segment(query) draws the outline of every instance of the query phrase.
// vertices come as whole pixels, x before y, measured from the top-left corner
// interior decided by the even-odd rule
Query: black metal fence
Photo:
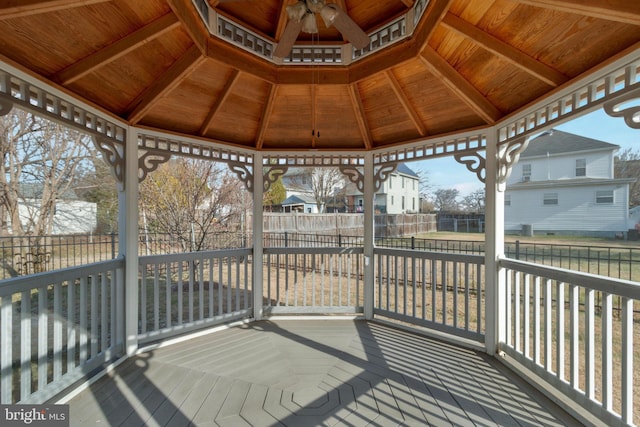
[[[118,253],[118,236],[114,234],[100,235],[87,235],[0,237],[0,279],[71,267],[115,258]],[[640,247],[538,243],[516,241],[505,243],[505,255],[511,258],[578,271],[640,282]],[[363,245],[363,236],[281,232],[270,232],[263,235],[264,247],[355,247]],[[375,239],[376,246],[427,251],[449,252],[471,254],[484,254],[485,246],[484,241],[427,239],[414,237],[398,238],[379,237]],[[194,244],[165,234],[143,232],[139,236],[139,254],[150,255],[189,252]],[[251,235],[238,232],[216,232],[207,236],[199,249],[206,250],[242,248],[251,245]]]

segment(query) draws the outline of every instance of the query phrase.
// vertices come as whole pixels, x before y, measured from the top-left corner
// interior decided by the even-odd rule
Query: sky
[[[622,118],[613,118],[607,115],[600,109],[594,112],[572,120],[564,124],[556,126],[555,129],[607,142],[620,146],[622,150],[629,148],[635,151],[640,151],[640,130],[628,127]],[[408,165],[415,171],[424,171],[433,190],[454,188],[458,189],[460,197],[464,197],[477,189],[483,188],[483,184],[477,179],[476,175],[470,172],[451,157],[414,162]]]

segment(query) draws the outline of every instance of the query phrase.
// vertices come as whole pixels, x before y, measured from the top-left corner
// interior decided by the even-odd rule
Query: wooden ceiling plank
[[[349,93],[352,105],[353,110],[361,133],[365,149],[370,150],[372,147],[372,138],[365,114],[360,93],[358,89],[357,84],[349,84]]]
[[[420,55],[422,61],[430,70],[436,76],[452,91],[459,97],[483,119],[489,124],[495,123],[503,114],[491,103],[470,83],[462,76],[458,73],[456,69],[440,56],[430,47],[426,47]]]
[[[44,13],[53,12],[66,9],[80,7],[105,2],[111,0],[22,0],[20,1],[7,1],[0,5],[0,19],[8,19]]]
[[[64,85],[70,84],[88,74],[96,69],[125,55],[167,32],[178,27],[180,23],[173,13],[169,13],[127,36],[69,66],[52,77],[53,80]]]
[[[451,13],[447,13],[443,19],[442,24],[483,47],[485,49],[495,54],[508,61],[512,64],[549,85],[555,87],[562,85],[569,80],[566,76],[554,69],[540,62],[521,51],[491,35],[483,31],[477,27]]]
[[[158,79],[132,102],[128,110],[129,112],[128,119],[132,125],[139,122],[150,109],[165,95],[177,87],[183,80],[187,78],[199,63],[204,60],[203,56],[197,46],[194,45],[180,58]]]
[[[409,8],[413,7],[415,2],[414,0],[401,0],[402,3]]]
[[[269,124],[273,109],[275,105],[275,102],[277,91],[278,86],[274,84],[271,84],[261,116],[261,120],[257,134],[256,139],[256,149],[262,149],[264,142],[264,137]]]
[[[575,14],[581,14],[587,16],[618,22],[628,23],[634,25],[640,25],[640,3],[636,0],[609,0],[605,1],[599,0],[515,0],[521,3],[533,6]]]
[[[227,80],[225,86],[222,90],[221,94],[216,100],[214,104],[210,110],[207,117],[203,123],[203,125],[198,133],[202,136],[206,135],[210,127],[213,123],[215,116],[220,109],[223,104],[228,98],[234,86],[237,82],[239,78],[240,74],[239,70],[234,69],[231,76]]]
[[[410,118],[420,135],[420,136],[424,136],[428,133],[423,123],[417,113],[415,109],[407,97],[404,91],[399,82],[391,70],[387,70],[384,74],[385,74],[387,78],[390,83],[392,88],[398,99]]]

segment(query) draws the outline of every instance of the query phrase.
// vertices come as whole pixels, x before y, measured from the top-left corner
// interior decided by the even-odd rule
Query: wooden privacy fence
[[[270,213],[264,213],[264,232],[317,233],[327,235],[342,235],[361,236],[364,232],[364,215],[360,213],[354,214],[335,213],[327,214]],[[436,215],[432,214],[381,214],[375,216],[375,235],[379,237],[397,237],[437,231]],[[252,223],[250,219],[247,226],[251,227]]]

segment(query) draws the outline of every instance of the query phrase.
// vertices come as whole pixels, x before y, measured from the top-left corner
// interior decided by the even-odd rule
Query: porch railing
[[[484,312],[485,306],[484,257],[479,255],[461,254],[380,248],[376,248],[374,252],[375,260],[375,283],[376,295],[374,305],[374,314],[426,327],[457,336],[483,342],[484,338]]]
[[[264,248],[264,304],[266,313],[354,313],[363,311],[363,251],[361,247],[342,248],[330,247],[299,247],[295,248]]]
[[[230,249],[176,254],[139,257],[139,342],[143,343],[183,333],[215,324],[248,317],[252,314],[252,283],[250,266],[253,249]]]
[[[0,286],[0,403],[42,403],[80,379],[100,365],[122,354],[123,350],[123,277],[124,259],[118,259],[50,272],[4,280]]]
[[[632,424],[640,419],[640,405],[634,403],[634,394],[640,393],[640,377],[638,370],[640,363],[640,287],[638,283],[503,258],[500,263],[506,274],[504,294],[504,333],[499,348],[522,366],[609,424]]]

